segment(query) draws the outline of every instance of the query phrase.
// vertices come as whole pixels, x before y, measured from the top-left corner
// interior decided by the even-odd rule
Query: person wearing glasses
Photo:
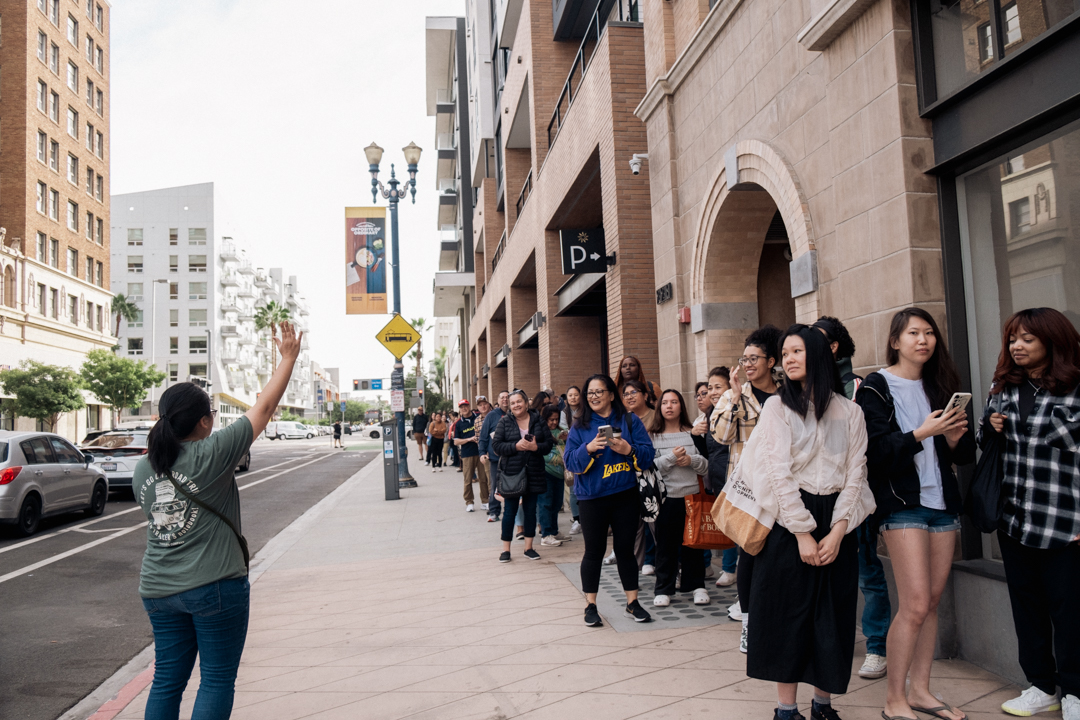
[[[730,368],[721,366],[710,369],[707,386],[710,406],[705,415],[691,432],[696,435],[700,432],[704,437],[708,462],[707,486],[711,493],[718,495],[726,485],[729,457],[729,447],[719,443],[708,430],[711,423],[711,418],[720,399],[730,388]],[[722,551],[721,571],[716,581],[716,587],[729,587],[737,582],[738,547],[734,547]]]
[[[655,414],[655,405],[648,392],[647,386],[637,380],[627,380],[621,389],[621,395],[624,407],[639,418],[646,429],[652,426]],[[634,548],[636,561],[643,574],[652,575],[655,571],[655,540],[648,525],[643,520],[639,525]],[[617,564],[615,549],[604,559],[604,564],[608,565]]]
[[[708,419],[713,407],[709,392],[708,381],[699,381],[695,386],[695,402],[699,412],[693,423],[690,432],[691,438],[699,454],[708,459],[708,446],[706,440],[708,432]],[[704,578],[713,578],[715,574],[712,564],[712,550],[704,550],[703,553],[705,573]],[[711,485],[707,481],[707,490]],[[702,473],[707,479],[707,473]]]
[[[772,324],[756,330],[746,338],[744,351],[736,366],[729,370],[731,388],[719,399],[711,419],[711,431],[715,440],[729,448],[728,478],[737,466],[744,445],[750,438],[766,401],[778,392],[779,386],[774,377],[774,368],[778,360],[778,343],[782,332]],[[741,651],[746,653],[750,594],[754,557],[740,550],[736,582],[739,596],[738,609],[729,608],[729,617],[742,619]],[[746,374],[746,383],[740,383],[740,371]]]
[[[618,375],[616,379],[616,384],[621,397],[626,384],[631,381],[637,381],[644,387],[649,406],[655,407],[660,389],[656,384],[647,380],[638,358],[634,356],[625,356],[620,361]]]
[[[595,374],[585,382],[586,404],[580,417],[576,418],[568,436],[564,459],[565,467],[576,475],[574,490],[577,496],[585,548],[580,567],[582,586],[587,602],[584,619],[587,626],[602,626],[596,602],[609,527],[618,562],[618,571],[626,597],[625,613],[638,622],[649,622],[653,618],[638,602],[638,568],[634,555],[634,541],[641,518],[641,505],[638,489],[637,471],[652,464],[655,452],[648,434],[638,417],[624,408],[614,380],[603,374]]]

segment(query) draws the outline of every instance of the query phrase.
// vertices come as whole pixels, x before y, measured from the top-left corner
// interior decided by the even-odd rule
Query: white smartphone
[[[609,444],[614,436],[613,429],[610,425],[606,425],[598,428],[598,435],[604,436]]]
[[[972,394],[970,393],[956,392],[953,395],[946,406],[945,411],[948,411],[955,408],[957,411],[961,412],[965,411],[972,398]]]

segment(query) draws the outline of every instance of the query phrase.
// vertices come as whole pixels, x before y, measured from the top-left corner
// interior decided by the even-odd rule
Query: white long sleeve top
[[[694,494],[699,491],[698,476],[708,474],[708,460],[698,453],[690,431],[681,431],[676,433],[649,434],[656,452],[653,463],[664,479],[668,497],[679,498]],[[677,465],[674,451],[675,447],[683,447],[691,461],[689,466],[681,467]]]
[[[826,412],[819,422],[816,417],[812,403],[805,418],[785,405],[779,397],[770,398],[764,405],[757,426],[745,447],[739,462],[750,480],[757,501],[775,516],[778,523],[793,533],[814,531],[818,525],[802,502],[800,489],[819,496],[838,493],[830,527],[842,520],[848,520],[847,533],[854,530],[877,508],[867,482],[866,458],[867,434],[861,407],[835,393]]]

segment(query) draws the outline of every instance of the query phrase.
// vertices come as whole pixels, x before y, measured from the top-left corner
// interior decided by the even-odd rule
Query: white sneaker
[[[465,511],[468,512],[474,512],[474,504],[470,503],[466,505]]]
[[[657,607],[666,607],[670,605],[670,598],[668,595],[660,594],[655,596],[653,601],[653,605]]]
[[[546,536],[542,538],[540,545],[545,546],[549,546],[556,547],[561,546],[562,542],[554,536]]]
[[[655,569],[654,565],[646,564],[642,566],[641,574],[645,576],[653,576],[655,573]]]
[[[489,507],[488,504],[489,503],[483,503],[481,504],[481,508],[483,511],[487,511]]]
[[[1047,694],[1035,686],[1031,686],[1018,697],[1003,703],[1001,707],[1004,712],[1013,715],[1027,717],[1042,712],[1058,710],[1063,706],[1055,694]]]
[[[570,527],[569,534],[572,535],[580,534],[582,532],[581,525],[579,521],[575,520]]]
[[[711,603],[711,599],[708,593],[708,591],[703,588],[694,589],[694,597],[693,601],[695,605],[707,605]]]
[[[1080,720],[1080,698],[1073,695],[1065,695],[1061,702],[1063,716],[1063,720]]]
[[[727,608],[728,618],[734,621],[742,621],[743,617],[741,610],[741,605],[739,601],[737,601]]]
[[[742,614],[742,626],[739,650],[745,655],[748,651],[748,614]]]
[[[613,549],[608,556],[604,558],[603,563],[605,565],[611,565],[616,563],[616,559],[615,554]]]
[[[868,653],[865,657],[864,662],[858,672],[859,677],[866,679],[878,679],[884,677],[887,673],[887,664],[886,657],[872,653]]]
[[[705,569],[704,577],[709,579],[715,576],[715,570],[711,564]]]
[[[722,571],[716,581],[716,587],[728,587],[736,583],[737,577],[737,573],[730,573]]]

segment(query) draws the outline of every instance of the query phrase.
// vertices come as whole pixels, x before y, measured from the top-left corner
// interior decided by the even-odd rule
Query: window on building
[[[59,192],[53,189],[49,189],[49,216],[52,220],[59,221],[59,211],[60,199]]]
[[[69,15],[67,19],[67,38],[69,42],[77,48],[79,39],[79,23],[75,18]]]
[[[134,302],[140,302],[143,298],[144,286],[142,282],[135,283],[127,283],[127,292],[126,294],[127,300]]]
[[[1016,2],[1012,2],[1002,7],[1002,11],[1005,42],[1006,46],[1022,41],[1022,36],[1019,12]]]
[[[143,327],[144,318],[143,311],[139,309],[132,318],[128,320],[127,325],[128,328],[139,328]]]
[[[95,185],[95,196],[98,201],[103,201],[103,176],[100,174],[96,174]]]
[[[101,131],[96,131],[95,135],[96,139],[95,149],[95,153],[99,158],[103,158],[104,148],[104,144],[103,135]]]
[[[41,315],[47,315],[48,309],[48,288],[43,284],[39,283],[37,286],[37,292],[38,310]]]
[[[95,277],[97,287],[103,287],[103,263],[99,261],[96,264]]]
[[[38,80],[37,109],[44,114],[47,114],[48,100],[48,85],[43,81]]]
[[[189,364],[189,375],[200,378],[205,378],[207,370],[207,364]]]
[[[60,297],[59,290],[54,288],[50,288],[49,299],[49,307],[50,311],[49,314],[52,319],[58,320],[60,315]]]
[[[104,74],[104,70],[103,68],[104,64],[103,57],[103,49],[99,45],[95,50],[94,66],[99,73]]]
[[[172,364],[168,364],[168,378],[170,382],[178,382],[178,364]]]
[[[86,178],[85,189],[87,194],[93,196],[94,180],[94,170],[88,167],[86,170]]]
[[[127,343],[128,355],[143,355],[143,338],[127,338]]]
[[[99,116],[103,116],[104,112],[104,92],[100,89],[95,89],[95,108],[96,112]]]
[[[169,258],[169,273],[178,273],[178,256],[172,254]]]
[[[194,336],[189,338],[189,354],[193,355],[206,354],[207,352],[207,339],[204,335],[203,337]]]
[[[99,31],[104,31],[103,9],[100,4],[96,4],[95,9],[95,24]]]
[[[49,56],[49,68],[54,74],[59,75],[59,61],[60,55],[59,50],[59,46],[54,43],[50,43]]]
[[[87,78],[86,83],[86,101],[87,105],[93,107],[95,94],[95,87],[93,81]]]
[[[189,228],[188,231],[189,245],[205,245],[207,236],[206,233],[206,228]]]
[[[59,269],[59,260],[60,254],[59,255],[60,244],[58,239],[50,238],[49,264],[54,268]]]
[[[143,246],[144,235],[143,228],[127,228],[127,242],[128,246]]]
[[[88,122],[86,124],[86,146],[87,150],[93,152],[94,134],[94,125]]]
[[[79,161],[77,157],[71,154],[68,154],[67,159],[67,173],[69,182],[77,186],[80,180],[79,173]]]
[[[70,107],[67,109],[67,131],[70,136],[76,139],[79,137],[78,130],[79,132],[79,115],[77,111]]]
[[[169,282],[169,300],[177,300],[179,297],[179,282]]]
[[[98,332],[103,331],[104,327],[104,313],[102,305],[96,305],[95,311],[96,319],[96,328]]]
[[[96,224],[96,241],[99,245],[103,245],[104,241],[103,226],[103,218],[96,218],[95,222]]]
[[[194,282],[189,284],[189,300],[205,300],[207,297],[207,282]]]
[[[189,255],[188,271],[195,273],[202,273],[206,272],[207,266],[207,255]]]
[[[94,40],[88,33],[85,37],[85,53],[87,62],[92,65],[94,61]]]
[[[67,85],[69,89],[76,93],[80,92],[79,81],[79,70],[77,65],[69,61],[67,65]]]
[[[48,245],[46,233],[38,232],[36,235],[36,259],[40,262],[47,263],[48,251]]]
[[[179,310],[174,308],[169,310],[169,327],[175,328],[179,326],[178,318]]]
[[[67,226],[69,230],[76,232],[79,230],[79,208],[78,204],[72,201],[68,201],[67,206]]]
[[[94,272],[94,261],[92,257],[87,256],[85,260],[85,281],[88,283],[93,284]]]
[[[92,330],[94,326],[94,317],[93,313],[94,309],[94,303],[88,301],[85,306],[85,317],[84,315],[85,322],[88,328]]]
[[[1015,238],[1030,231],[1031,227],[1031,215],[1030,200],[1027,196],[1008,203],[1008,208],[1010,219],[1010,237]]]
[[[174,355],[178,354],[178,337],[169,337],[169,354]]]
[[[129,255],[127,259],[127,264],[128,272],[135,273],[143,273],[143,255]]]
[[[48,139],[47,134],[41,131],[38,131],[37,138],[37,160],[43,164],[47,164],[48,146]]]
[[[46,0],[38,0],[37,2],[38,8],[42,13],[47,15],[48,4]]]
[[[36,201],[36,210],[43,215],[47,215],[47,188],[46,184],[42,182],[37,182]]]
[[[207,327],[207,309],[189,309],[188,313],[189,315],[189,327]]]
[[[70,295],[68,297],[68,311],[69,321],[73,324],[78,324],[79,320],[79,300],[76,296]]]
[[[178,228],[170,228],[169,233],[169,246],[178,246]]]
[[[60,102],[58,93],[50,90],[49,103],[49,117],[54,123],[59,124],[60,120],[60,113],[59,108]]]
[[[101,428],[100,415],[100,405],[87,405],[87,430],[97,430]]]
[[[67,264],[66,271],[73,276],[78,277],[79,267],[78,256],[78,252],[76,249],[68,248],[67,253]]]
[[[47,64],[48,60],[48,37],[45,32],[38,31],[37,55],[38,59],[44,64]]]
[[[94,227],[94,215],[90,211],[86,212],[85,225],[85,235],[88,240],[93,241]]]
[[[50,141],[49,160],[49,168],[56,172],[59,172],[59,154],[60,150],[58,141]]]

